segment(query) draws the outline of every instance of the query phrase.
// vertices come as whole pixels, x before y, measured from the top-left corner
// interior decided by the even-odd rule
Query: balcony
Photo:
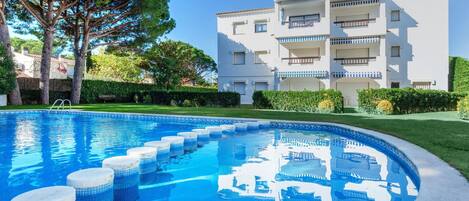
[[[289,24],[289,29],[300,28],[309,27],[313,27],[315,23],[319,23],[320,21],[320,14],[312,14],[314,15],[295,16],[290,17],[290,20],[287,22],[283,22],[283,24]]]
[[[361,19],[357,20],[353,20],[337,21],[333,23],[341,28],[349,28],[364,27],[368,27],[370,23],[372,23],[376,22],[376,19]]]
[[[315,60],[318,60],[322,57],[296,57],[294,58],[282,58],[282,61],[288,61],[289,66],[290,65],[295,64],[313,64]]]
[[[379,4],[380,2],[380,0],[340,0],[336,1],[331,1],[331,8],[349,7],[356,6],[368,5],[375,4]]]
[[[376,57],[358,57],[354,58],[335,58],[334,61],[336,61],[340,63],[342,65],[368,65],[371,60],[376,60]]]

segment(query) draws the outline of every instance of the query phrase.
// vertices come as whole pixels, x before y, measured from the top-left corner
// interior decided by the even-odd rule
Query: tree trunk
[[[78,104],[80,103],[81,93],[82,83],[85,66],[85,60],[86,54],[75,54],[75,60],[74,73],[72,85],[72,89],[71,98],[72,104]]]
[[[6,52],[8,56],[12,58],[13,54],[11,50],[11,41],[10,39],[8,27],[6,23],[1,20],[0,25],[0,40],[7,50]],[[9,96],[9,100],[12,105],[22,105],[22,102],[20,90],[17,80],[15,78],[15,88],[10,92]],[[16,70],[14,67],[12,70],[15,74],[16,76]]]
[[[42,53],[41,63],[40,70],[41,75],[40,78],[41,100],[41,103],[46,105],[50,104],[49,101],[49,84],[50,72],[51,62],[52,52],[54,33],[53,28],[44,28],[44,43]]]

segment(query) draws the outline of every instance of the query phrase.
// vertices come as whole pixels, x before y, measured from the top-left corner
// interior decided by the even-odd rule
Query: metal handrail
[[[68,103],[68,107],[70,111],[72,108],[72,104],[70,100],[68,99],[58,99],[54,101],[53,105],[49,108],[49,112],[53,110],[55,107],[58,110],[63,109],[61,110],[65,110],[65,103]],[[59,102],[60,104],[57,106],[56,106]]]

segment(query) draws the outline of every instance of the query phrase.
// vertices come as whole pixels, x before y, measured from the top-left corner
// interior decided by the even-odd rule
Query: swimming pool
[[[159,171],[142,179],[139,189],[140,200],[322,200],[374,200],[378,201],[397,200],[407,201],[416,199],[419,187],[419,179],[416,169],[408,159],[395,148],[378,139],[350,130],[329,125],[283,122],[272,122],[272,128],[230,135],[226,135],[221,139],[214,140],[193,152],[172,159]],[[145,142],[157,140],[164,136],[174,135],[178,132],[189,131],[195,128],[231,123],[243,120],[231,119],[121,114],[78,112],[63,112],[29,111],[27,112],[0,112],[0,193],[1,201],[6,201],[23,192],[42,187],[54,185],[64,185],[68,174],[80,169],[92,167],[100,167],[103,159],[114,156],[125,155],[127,149],[140,146]]]

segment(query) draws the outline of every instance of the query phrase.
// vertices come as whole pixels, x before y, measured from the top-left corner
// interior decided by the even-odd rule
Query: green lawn
[[[341,123],[383,132],[409,141],[424,148],[438,156],[456,168],[467,178],[469,178],[469,123],[458,119],[456,112],[446,112],[387,116],[371,115],[360,113],[355,113],[351,110],[344,114],[321,114],[301,113],[255,110],[248,106],[243,106],[240,108],[188,108],[152,105],[120,104],[97,104],[93,105],[84,105],[74,106],[74,109],[80,109],[88,111],[123,112],[165,114],[192,115],[230,117],[238,117],[271,119],[313,121]],[[12,107],[1,108],[2,109],[43,109],[48,106],[30,106]]]

